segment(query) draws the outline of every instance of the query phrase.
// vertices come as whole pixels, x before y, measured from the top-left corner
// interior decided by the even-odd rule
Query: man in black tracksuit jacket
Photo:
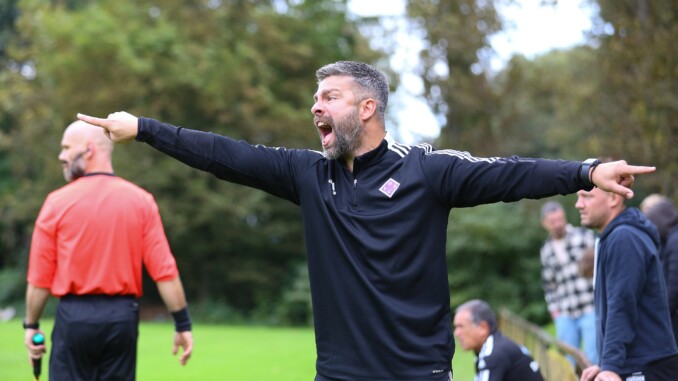
[[[457,307],[453,322],[455,335],[462,349],[471,350],[476,354],[475,365],[476,370],[475,381],[544,381],[543,377],[540,372],[538,363],[534,360],[528,350],[502,334],[498,329],[496,317],[490,306],[485,301],[476,299],[461,304]]]
[[[465,152],[432,149],[429,145],[409,146],[397,143],[385,133],[384,111],[388,100],[388,83],[384,75],[370,65],[357,62],[337,62],[317,70],[318,86],[312,111],[324,152],[298,149],[272,148],[248,143],[209,133],[181,128],[120,112],[103,119],[79,115],[82,120],[103,127],[114,141],[137,139],[193,167],[212,173],[220,179],[256,188],[290,201],[301,207],[305,231],[317,348],[316,380],[402,380],[447,380],[451,378],[451,360],[454,352],[445,253],[447,221],[451,208],[571,193],[597,185],[630,195],[634,174],[650,172],[654,168],[629,166],[624,161],[595,167],[576,162],[516,158],[475,158]]]

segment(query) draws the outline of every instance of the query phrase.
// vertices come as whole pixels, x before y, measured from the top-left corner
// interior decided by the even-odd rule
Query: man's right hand
[[[33,336],[37,333],[45,334],[42,331],[28,328],[29,329],[25,329],[25,346],[27,347],[29,354],[30,359],[38,359],[42,358],[43,354],[46,353],[46,344],[33,344]]]
[[[580,378],[580,381],[593,381],[598,374],[601,373],[601,369],[597,365],[593,365],[583,370],[582,374]]]
[[[77,115],[78,119],[90,124],[101,127],[105,130],[106,134],[113,142],[120,143],[128,142],[136,138],[138,131],[138,118],[126,112],[116,112],[108,115],[107,119],[98,118],[78,113]]]
[[[175,332],[174,342],[173,349],[173,355],[176,355],[178,353],[180,346],[183,350],[183,354],[182,352],[179,359],[181,365],[186,365],[191,356],[193,348],[193,339],[191,331],[185,331],[181,332]]]

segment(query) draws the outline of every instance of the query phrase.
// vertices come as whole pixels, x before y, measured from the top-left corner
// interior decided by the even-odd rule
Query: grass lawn
[[[312,328],[283,328],[194,324],[195,347],[192,358],[184,368],[172,354],[173,325],[169,323],[142,322],[140,326],[137,377],[138,381],[206,381],[217,380],[240,381],[312,381],[315,374],[315,349],[314,334]],[[32,371],[23,342],[23,331],[20,320],[16,318],[0,325],[0,380],[33,380]],[[473,379],[473,355],[457,349],[453,363],[455,381],[469,381]],[[40,325],[48,337],[48,351],[52,322],[45,320]],[[43,372],[40,380],[47,380],[47,356],[43,360]]]

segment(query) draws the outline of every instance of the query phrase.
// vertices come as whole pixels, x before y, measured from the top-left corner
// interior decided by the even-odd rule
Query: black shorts
[[[51,341],[49,371],[50,381],[75,381],[110,380],[131,381],[135,380],[138,331],[138,302],[133,296],[110,296],[96,295],[74,296],[67,295],[61,298],[57,310]]]

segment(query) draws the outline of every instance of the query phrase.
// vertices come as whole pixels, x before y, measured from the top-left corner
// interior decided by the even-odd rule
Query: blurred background
[[[585,0],[581,1],[441,0],[378,1],[314,0],[115,0],[0,0],[0,308],[12,307],[22,316],[28,253],[34,221],[47,194],[65,183],[57,157],[62,133],[78,112],[99,116],[122,110],[193,129],[206,130],[269,146],[321,149],[310,115],[317,67],[339,60],[364,60],[382,69],[391,78],[393,97],[389,106],[388,131],[407,144],[429,142],[440,148],[453,148],[481,156],[513,155],[579,160],[599,156],[622,158],[632,163],[657,166],[658,172],[636,180],[634,205],[655,191],[677,201],[678,146],[678,2],[671,0]],[[114,156],[115,173],[149,190],[157,199],[170,243],[179,265],[194,317],[198,321],[310,326],[312,319],[300,213],[294,205],[251,189],[217,180],[138,143],[117,146]],[[452,210],[447,251],[452,307],[470,298],[483,298],[496,307],[505,306],[533,322],[549,322],[540,279],[539,248],[547,234],[540,228],[538,211],[543,201],[522,202]],[[147,318],[165,317],[155,286],[147,280],[141,309]],[[579,224],[573,196],[556,198],[567,206],[570,223]],[[577,3],[576,19],[562,7]],[[560,23],[543,21],[550,14],[571,30],[559,29]],[[575,39],[562,39],[574,30]]]

